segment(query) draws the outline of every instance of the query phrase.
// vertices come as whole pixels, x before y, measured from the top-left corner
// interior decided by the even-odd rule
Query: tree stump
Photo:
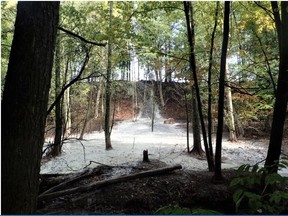
[[[150,162],[148,156],[148,150],[144,150],[143,153],[143,162]]]

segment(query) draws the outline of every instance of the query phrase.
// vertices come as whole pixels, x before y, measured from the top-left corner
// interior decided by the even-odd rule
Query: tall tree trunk
[[[133,121],[135,121],[137,117],[137,111],[138,103],[137,88],[137,83],[135,80],[132,85],[133,85],[132,102],[132,113]],[[134,70],[134,74],[135,76],[135,72]]]
[[[187,150],[188,154],[190,152],[189,133],[189,114],[190,116],[189,109],[187,95],[186,88],[183,89],[185,101],[186,118],[186,134],[187,146]]]
[[[83,125],[79,138],[79,140],[83,140],[83,138],[87,125],[91,111],[93,98],[93,87],[91,83],[90,86],[90,91],[88,101],[88,105],[84,121]]]
[[[65,91],[64,98],[64,107],[63,105],[65,122],[64,136],[68,138],[71,133],[71,113],[70,96],[70,87]],[[64,83],[67,83],[68,78],[67,80],[69,69],[69,59],[67,59],[66,67],[65,72],[65,76]]]
[[[170,65],[168,56],[166,57],[165,58],[165,83],[170,82],[171,82],[172,78],[172,74],[171,65]],[[169,53],[171,49],[171,42],[169,38],[168,42],[168,46],[166,43],[165,48],[165,53]],[[170,29],[172,33],[173,29],[173,28],[171,27]]]
[[[288,92],[288,60],[288,39],[288,12],[287,10],[288,6],[288,2],[284,1],[281,4],[281,20],[280,17],[277,2],[271,2],[277,30],[279,42],[279,50],[280,56],[279,69],[278,84],[277,82],[276,100],[274,106],[273,118],[271,130],[269,146],[266,160],[265,165],[269,170],[269,172],[277,172],[278,168],[277,164],[276,164],[280,157],[285,119],[286,114],[287,110]]]
[[[158,72],[159,76],[157,80],[159,93],[161,107],[164,107],[165,105],[163,94],[162,83],[162,73],[160,68]]]
[[[196,68],[195,51],[194,53],[195,39],[194,26],[193,13],[192,2],[190,2],[184,1],[184,10],[186,19],[187,29],[188,43],[189,41],[190,50],[189,61],[192,72],[194,82],[197,101],[199,114],[201,125],[202,132],[205,150],[209,171],[213,171],[214,169],[214,164],[213,159],[211,156],[207,140],[206,130],[204,120],[202,109],[202,105],[200,96],[200,92],[199,88],[197,75]]]
[[[61,154],[62,139],[63,125],[63,121],[62,110],[61,101],[63,100],[60,100],[56,103],[55,108],[55,130],[54,143],[49,154],[53,157],[55,157]],[[60,35],[58,30],[57,41],[56,39],[55,58],[55,100],[61,91],[61,70],[60,51],[61,53],[60,46]]]
[[[111,83],[112,63],[112,47],[111,36],[108,37],[110,37],[108,41],[108,58],[107,69],[106,80],[105,99],[105,119],[104,123],[105,139],[106,150],[108,150],[112,149],[111,138],[111,131],[110,133],[111,127],[110,128],[111,121],[110,111],[111,107]],[[109,29],[113,28],[112,27],[112,19],[113,5],[113,1],[110,1],[109,4],[110,4],[110,8],[109,12],[110,14],[110,18]]]
[[[99,80],[97,95],[96,98],[95,114],[95,116],[96,120],[99,116],[100,101],[102,93],[103,83],[103,79],[101,76]]]
[[[227,123],[229,130],[229,141],[232,142],[237,142],[236,128],[235,126],[234,115],[233,102],[231,89],[229,79],[229,66],[227,62],[226,63],[226,75],[225,73],[226,82],[228,85],[227,89],[226,87],[227,106],[228,114],[227,112],[228,117],[228,121]]]
[[[42,148],[44,141],[46,114],[53,61],[53,53],[57,31],[59,16],[59,2],[22,2],[18,2],[14,36],[12,44],[7,74],[4,89],[2,103],[2,134],[1,157],[2,179],[1,183],[2,189],[2,214],[31,214],[35,213],[38,193],[38,186]]]
[[[225,83],[226,61],[227,56],[227,52],[229,36],[229,19],[230,7],[230,3],[229,1],[225,1],[224,16],[224,21],[223,28],[224,26],[223,39],[222,45],[221,62],[220,68],[219,87],[218,109],[218,121],[217,134],[216,141],[215,162],[215,173],[214,178],[217,182],[219,179],[219,181],[223,179],[222,175],[221,164],[222,139],[224,115],[224,105]]]
[[[200,137],[201,131],[200,126],[199,113],[197,103],[196,95],[194,85],[192,88],[192,119],[193,137],[193,148],[191,151],[191,153],[199,155],[202,155],[204,152],[201,146],[201,135]]]
[[[218,20],[219,0],[218,2],[217,0],[216,5],[214,21],[214,25],[211,38],[211,45],[209,55],[208,77],[208,140],[210,152],[210,156],[213,157],[213,153],[212,134],[212,87],[211,83],[212,77],[212,73],[213,57],[214,43],[216,31]]]

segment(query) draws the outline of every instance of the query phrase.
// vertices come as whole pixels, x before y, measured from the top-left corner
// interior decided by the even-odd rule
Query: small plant
[[[155,212],[155,214],[168,215],[184,215],[199,214],[203,214],[207,215],[212,214],[221,214],[219,212],[207,209],[201,209],[199,208],[195,209],[191,209],[183,207],[177,206],[179,205],[173,205],[175,206],[168,205],[170,206],[165,206],[159,209]]]
[[[258,164],[252,166],[246,164],[238,167],[238,172],[239,176],[231,181],[230,186],[235,188],[235,191],[233,195],[233,200],[235,204],[236,209],[236,213],[239,213],[240,206],[243,212],[240,213],[261,214],[279,214],[283,213],[288,212],[288,191],[282,188],[287,188],[288,182],[288,178],[280,175],[276,173],[269,173],[265,167],[259,167]],[[288,166],[287,159],[285,159],[277,164],[278,168],[287,168]]]

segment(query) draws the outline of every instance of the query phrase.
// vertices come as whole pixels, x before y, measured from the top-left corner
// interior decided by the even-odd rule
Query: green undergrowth
[[[266,167],[261,167],[257,164],[252,166],[247,164],[238,167],[238,176],[230,182],[230,187],[232,187],[235,191],[233,195],[233,200],[235,204],[235,209],[237,214],[288,214],[288,178],[281,175],[277,173],[269,173]],[[277,165],[279,169],[287,169],[288,165],[287,158],[283,158]]]

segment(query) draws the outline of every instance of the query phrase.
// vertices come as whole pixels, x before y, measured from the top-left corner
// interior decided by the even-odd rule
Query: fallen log
[[[142,172],[130,175],[117,177],[115,178],[99,181],[98,182],[87,185],[77,187],[65,190],[61,190],[61,191],[43,194],[42,192],[42,194],[38,196],[38,201],[41,201],[58,197],[75,193],[78,193],[97,189],[101,187],[109,185],[126,181],[134,179],[153,176],[173,171],[177,169],[181,169],[183,167],[180,165],[173,165],[175,166],[171,166]]]
[[[61,183],[47,190],[40,194],[40,196],[46,194],[54,192],[65,187],[74,183],[90,176],[94,174],[95,172],[87,170],[85,170],[85,171],[81,173],[82,174],[76,176]]]

